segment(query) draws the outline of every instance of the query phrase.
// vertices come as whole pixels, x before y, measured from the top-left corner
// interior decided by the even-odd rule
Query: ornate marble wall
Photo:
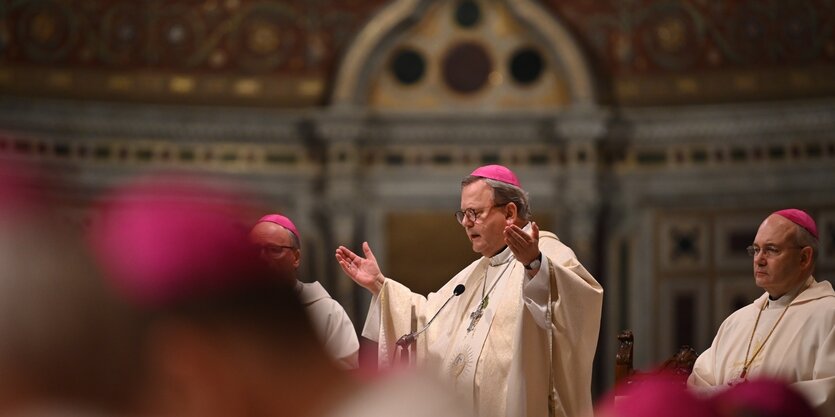
[[[636,365],[646,367],[669,356],[681,342],[703,349],[727,311],[757,293],[742,247],[747,246],[760,219],[773,209],[794,206],[811,210],[824,231],[818,277],[831,280],[835,269],[835,83],[833,76],[832,3],[827,1],[765,2],[738,0],[622,1],[402,0],[388,2],[207,0],[203,1],[26,0],[0,3],[0,162],[20,159],[44,163],[67,187],[55,191],[67,204],[58,211],[81,227],[95,215],[87,208],[104,189],[140,174],[162,170],[195,174],[261,195],[267,207],[290,214],[304,234],[304,276],[320,279],[361,325],[368,297],[339,272],[331,256],[336,245],[371,241],[384,269],[424,292],[436,287],[473,257],[451,214],[459,205],[459,180],[479,164],[500,163],[512,167],[531,194],[535,218],[570,244],[607,289],[596,388],[606,388],[613,368],[615,335],[624,327],[636,331]],[[434,267],[425,270],[415,267],[428,260]]]

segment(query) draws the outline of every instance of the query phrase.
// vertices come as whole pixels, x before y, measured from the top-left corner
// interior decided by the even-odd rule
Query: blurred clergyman
[[[747,248],[752,257],[755,283],[766,292],[751,304],[733,313],[722,324],[710,348],[698,358],[688,382],[694,388],[708,390],[744,383],[751,377],[773,377],[792,383],[793,388],[805,395],[822,416],[835,416],[835,292],[828,281],[817,282],[812,275],[818,250],[818,231],[815,222],[806,212],[794,208],[773,212],[761,224],[752,245]]]
[[[358,358],[359,342],[352,322],[340,304],[332,298],[319,282],[303,283],[298,280],[298,271],[301,261],[300,235],[294,223],[288,217],[278,214],[270,214],[262,217],[250,232],[250,240],[260,248],[261,257],[278,276],[290,280],[306,310],[316,331],[326,350],[339,365],[346,369],[358,368]]]

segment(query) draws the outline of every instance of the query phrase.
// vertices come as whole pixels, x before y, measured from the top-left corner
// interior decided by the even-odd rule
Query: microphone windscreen
[[[460,284],[455,287],[453,292],[454,296],[458,296],[462,294],[465,290],[465,286],[462,284]]]

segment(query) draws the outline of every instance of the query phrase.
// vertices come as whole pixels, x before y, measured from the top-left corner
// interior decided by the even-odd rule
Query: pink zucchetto
[[[247,229],[242,221],[241,197],[218,191],[200,183],[184,184],[163,179],[128,185],[109,195],[92,225],[90,238],[94,253],[108,283],[121,298],[142,308],[163,308],[184,300],[211,296],[268,279],[247,236]]]
[[[783,217],[791,221],[806,230],[817,239],[819,238],[816,224],[810,215],[802,210],[792,208],[777,211],[773,213]]]
[[[709,399],[718,415],[730,417],[763,416],[800,417],[815,417],[817,414],[806,398],[785,382],[771,379],[753,379],[720,392]]]
[[[301,241],[300,235],[296,227],[292,221],[288,217],[278,214],[269,214],[262,217],[258,220],[258,223],[264,222],[268,222],[276,224],[283,227],[294,234],[300,245]]]
[[[470,175],[494,180],[502,182],[521,188],[520,182],[514,173],[506,167],[499,165],[487,165],[475,169]]]
[[[665,373],[644,375],[628,384],[622,384],[615,388],[609,399],[601,402],[595,415],[602,417],[719,417],[708,402],[702,400],[687,389],[685,384],[679,376]]]

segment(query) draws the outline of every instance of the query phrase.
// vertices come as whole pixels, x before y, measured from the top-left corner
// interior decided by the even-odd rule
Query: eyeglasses
[[[767,245],[761,249],[759,246],[751,245],[746,248],[749,255],[755,258],[762,253],[765,258],[773,258],[779,256],[782,252],[785,249],[803,248],[805,246],[794,246],[783,248],[778,247],[774,245]]]
[[[277,257],[281,255],[285,249],[291,249],[289,250],[297,249],[293,246],[279,245],[268,245],[264,245],[260,247],[261,254],[265,254],[271,257]]]
[[[487,212],[492,208],[504,206],[510,203],[505,203],[501,204],[496,204],[486,208],[477,210],[470,208],[463,210],[464,211],[459,210],[455,212],[455,216],[458,222],[463,224],[465,218],[474,223],[480,223],[483,214]]]

